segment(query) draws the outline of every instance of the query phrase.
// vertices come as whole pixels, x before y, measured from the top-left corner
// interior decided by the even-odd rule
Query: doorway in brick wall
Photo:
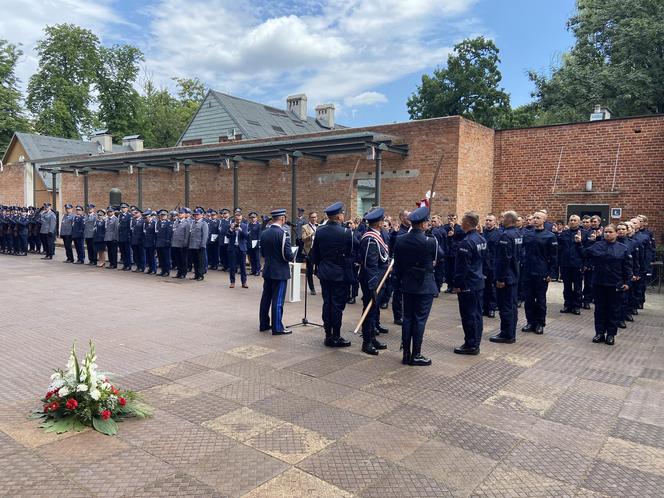
[[[606,226],[609,222],[610,206],[605,204],[569,204],[567,207],[567,221],[570,216],[576,214],[582,218],[585,216],[592,216],[597,215],[601,217],[603,226]]]
[[[361,179],[356,181],[356,195],[357,203],[355,216],[363,216],[363,214],[369,211],[374,204],[375,200],[375,179]]]

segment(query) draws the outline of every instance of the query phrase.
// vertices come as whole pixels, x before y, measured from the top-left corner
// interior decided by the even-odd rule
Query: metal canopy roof
[[[263,142],[213,145],[147,150],[131,153],[109,154],[88,158],[80,158],[69,160],[61,160],[52,165],[52,160],[42,160],[51,163],[40,168],[54,172],[65,172],[118,171],[133,166],[152,168],[173,168],[178,161],[188,165],[219,165],[225,161],[244,162],[261,162],[265,164],[274,159],[281,159],[296,152],[298,157],[307,157],[323,160],[332,155],[367,153],[371,147],[378,147],[381,151],[407,155],[408,144],[392,145],[393,136],[368,131],[362,132],[339,134],[326,134],[319,136],[285,140],[278,140]]]

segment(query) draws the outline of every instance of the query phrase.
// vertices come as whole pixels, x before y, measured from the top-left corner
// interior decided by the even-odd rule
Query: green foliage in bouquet
[[[96,356],[94,345],[90,339],[89,349],[82,362],[79,362],[74,344],[65,370],[57,369],[51,377],[51,383],[45,396],[41,399],[42,408],[34,411],[31,417],[42,419],[41,427],[48,432],[62,433],[72,431],[79,432],[89,426],[106,435],[115,435],[118,430],[117,422],[128,417],[148,417],[152,415],[152,408],[142,402],[139,395],[132,391],[118,389],[109,379],[108,375],[97,371]]]

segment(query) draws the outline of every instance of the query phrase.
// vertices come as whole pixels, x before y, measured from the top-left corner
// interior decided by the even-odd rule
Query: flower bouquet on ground
[[[152,415],[152,409],[140,401],[140,396],[133,391],[121,390],[114,386],[106,374],[97,371],[95,348],[91,339],[89,349],[81,363],[78,359],[74,342],[66,370],[58,369],[51,377],[51,383],[46,394],[42,399],[42,409],[33,411],[32,417],[44,419],[40,426],[48,432],[61,433],[71,431],[80,431],[89,426],[106,435],[115,435],[118,430],[117,422],[126,417],[147,417]]]

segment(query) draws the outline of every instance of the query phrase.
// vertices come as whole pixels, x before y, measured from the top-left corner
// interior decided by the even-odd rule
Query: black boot
[[[592,340],[593,343],[601,343],[605,342],[605,338],[603,334],[596,334]]]
[[[347,347],[351,346],[351,341],[349,341],[340,336],[340,330],[333,330],[334,347]]]
[[[390,331],[386,328],[379,324],[377,324],[376,327],[376,332],[382,334],[386,334]]]
[[[626,325],[625,321],[620,321],[617,323],[617,327],[623,329],[627,328],[626,327]]]
[[[528,323],[520,330],[523,332],[534,332],[536,328],[535,325],[531,324],[532,323]]]
[[[379,353],[377,349],[373,346],[371,342],[367,343],[368,342],[363,342],[361,351],[363,352],[370,355],[378,355]]]
[[[330,328],[326,327],[325,330],[325,336],[324,345],[328,347],[335,347],[335,344],[333,336]]]
[[[605,344],[610,345],[614,345],[615,343],[615,339],[613,335],[609,335],[607,334],[605,342]]]

